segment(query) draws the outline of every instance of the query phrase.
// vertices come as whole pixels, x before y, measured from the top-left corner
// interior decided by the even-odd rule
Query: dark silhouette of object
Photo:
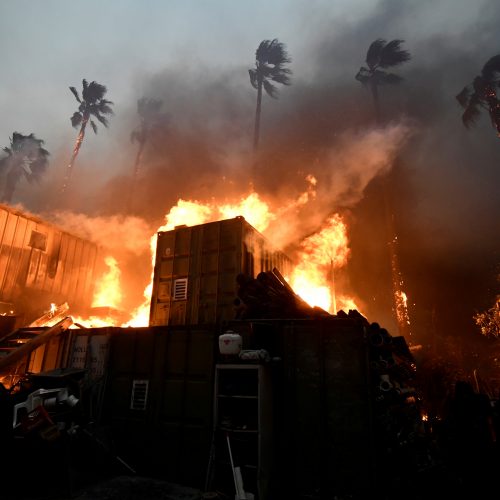
[[[10,146],[2,149],[8,155],[0,160],[0,170],[5,172],[5,180],[4,189],[2,195],[2,201],[7,203],[11,202],[14,192],[20,180],[24,176],[28,182],[38,182],[47,169],[49,152],[43,148],[44,141],[36,138],[35,134],[24,135],[15,131],[10,140]]]
[[[361,67],[355,78],[364,85],[368,86],[372,94],[375,110],[376,119],[379,124],[382,119],[380,107],[378,89],[380,85],[393,84],[399,84],[403,78],[395,74],[385,71],[385,69],[398,66],[411,59],[411,55],[407,50],[403,50],[401,46],[404,41],[397,39],[387,42],[383,39],[376,39],[370,46],[367,52],[366,59],[367,67]]]
[[[492,423],[493,412],[489,399],[486,395],[475,393],[471,384],[460,379],[455,385],[455,392],[449,403],[444,421],[444,443],[452,473],[456,475],[457,494],[459,498],[486,498],[486,492],[491,490],[494,465],[495,461],[493,452],[495,439]]]
[[[456,97],[459,103],[464,109],[462,116],[462,122],[468,129],[476,123],[482,109],[488,110],[492,125],[496,129],[498,137],[500,137],[500,101],[497,94],[497,88],[500,88],[500,54],[489,59],[483,67],[480,75],[475,77],[471,85],[466,86]]]
[[[131,213],[137,183],[145,149],[146,144],[151,138],[154,132],[167,125],[168,121],[168,115],[160,112],[163,102],[159,100],[143,97],[137,101],[137,112],[140,119],[140,123],[136,129],[131,133],[131,142],[138,142],[138,149],[134,165],[134,169],[130,197],[128,203],[127,211]]]
[[[258,149],[260,130],[260,125],[262,94],[263,87],[267,94],[273,98],[277,98],[278,94],[278,89],[272,82],[287,85],[291,84],[290,78],[291,70],[284,65],[290,63],[291,59],[288,54],[285,45],[276,39],[271,40],[263,40],[256,51],[255,69],[248,69],[249,73],[251,85],[257,90],[257,99],[254,134],[254,152]]]
[[[96,135],[98,129],[96,123],[90,118],[94,117],[107,128],[108,126],[108,121],[105,115],[112,115],[113,111],[111,107],[112,102],[103,98],[108,90],[105,86],[93,81],[89,84],[84,78],[81,84],[83,85],[81,99],[75,87],[69,87],[79,104],[78,111],[73,114],[71,118],[71,123],[74,128],[80,126],[80,130],[76,140],[71,158],[66,170],[63,185],[61,191],[65,192],[70,181],[75,161],[77,157],[84,139],[86,127],[89,122]]]

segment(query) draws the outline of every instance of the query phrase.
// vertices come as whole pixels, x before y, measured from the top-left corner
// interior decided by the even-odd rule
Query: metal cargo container
[[[24,316],[24,320],[31,320],[41,311],[48,309],[52,302],[60,304],[66,301],[72,307],[82,310],[89,306],[92,298],[93,277],[98,249],[96,244],[64,231],[36,217],[19,211],[5,205],[0,205],[0,301],[12,304],[17,315]]]
[[[265,238],[242,217],[189,227],[181,226],[171,231],[158,233],[156,256],[150,314],[150,326],[211,324],[234,319],[234,300],[236,296],[236,277],[240,272],[252,277],[263,271],[269,271],[276,267],[285,277],[290,269],[290,260],[282,253],[273,248]]]
[[[203,488],[210,448],[211,432],[213,377],[216,337],[214,331],[209,328],[180,326],[174,328],[166,327],[116,329],[117,335],[111,335],[106,387],[103,399],[102,425],[109,429],[116,453],[130,466],[139,473],[198,488]]]

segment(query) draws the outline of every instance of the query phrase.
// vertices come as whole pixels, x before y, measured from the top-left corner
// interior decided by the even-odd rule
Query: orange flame
[[[328,218],[323,228],[318,232],[303,240],[301,244],[301,249],[298,255],[298,265],[293,269],[290,280],[292,288],[311,306],[317,306],[336,314],[337,307],[336,300],[334,270],[343,267],[347,262],[350,252],[348,241],[346,224],[340,215],[335,214]],[[343,296],[339,302],[342,308],[357,309],[353,299]]]
[[[346,309],[358,309],[352,298],[335,293],[334,270],[343,267],[346,263],[350,252],[348,242],[346,224],[340,215],[336,214],[329,218],[320,231],[303,240],[297,259],[299,263],[293,271],[289,280],[292,287],[306,302],[335,313],[338,305]],[[260,232],[264,232],[272,222],[285,213],[307,204],[315,196],[316,178],[307,176],[308,188],[301,196],[275,212],[271,210],[269,204],[262,200],[255,191],[232,203],[216,204],[180,199],[165,216],[165,223],[157,231],[170,231],[181,225],[191,226],[238,216],[242,216]],[[119,282],[120,273],[115,260],[109,257],[106,261],[109,270],[100,283],[94,299],[93,306],[104,305],[116,307],[120,303]],[[149,325],[150,306],[153,278],[153,272],[157,241],[157,232],[151,238],[150,243],[152,266],[150,281],[144,291],[144,300],[133,312],[129,321],[121,326],[141,327]],[[77,318],[75,322],[87,326],[106,326],[114,324],[112,318],[91,318],[84,320]],[[268,238],[273,240],[273,236],[268,234]]]
[[[101,278],[97,283],[93,298],[92,307],[107,306],[117,308],[120,306],[123,297],[121,291],[120,280],[121,272],[119,268],[116,259],[111,256],[107,256],[105,259],[105,263],[109,269]]]

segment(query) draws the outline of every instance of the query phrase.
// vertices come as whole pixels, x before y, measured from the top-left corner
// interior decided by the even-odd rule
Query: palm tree
[[[6,202],[10,202],[16,187],[21,178],[24,176],[28,182],[39,181],[41,177],[47,168],[49,152],[43,148],[44,141],[36,138],[35,134],[24,135],[15,131],[10,140],[10,146],[2,149],[8,155],[0,160],[0,169],[5,169],[6,175],[4,190],[2,196],[2,201]]]
[[[405,40],[395,39],[389,42],[383,39],[377,39],[370,44],[366,57],[367,67],[361,67],[355,78],[363,84],[370,88],[374,102],[375,118],[379,125],[382,121],[378,90],[379,85],[400,83],[403,78],[393,73],[388,73],[385,69],[398,66],[410,60],[412,55],[401,47]],[[389,193],[389,181],[386,177],[382,182],[382,193],[387,231],[391,276],[393,310],[399,331],[401,335],[409,334],[409,320],[406,296],[403,290],[403,280],[399,262],[398,247],[398,240],[395,228],[395,219]]]
[[[404,40],[395,39],[389,42],[383,39],[376,39],[370,46],[367,52],[366,59],[367,67],[361,67],[355,78],[363,84],[368,86],[372,92],[377,122],[381,123],[381,115],[379,101],[378,86],[388,84],[396,84],[402,82],[402,77],[395,74],[384,71],[385,69],[398,66],[410,60],[411,56],[409,52],[400,48]]]
[[[290,80],[291,70],[283,66],[292,61],[288,54],[285,45],[276,39],[272,40],[263,40],[256,51],[255,69],[248,69],[249,73],[251,85],[257,90],[257,99],[254,134],[254,151],[258,149],[260,130],[261,104],[262,100],[262,87],[270,97],[277,98],[278,94],[278,89],[271,81],[285,85],[290,85]]]
[[[86,127],[89,122],[93,130],[97,135],[97,125],[90,117],[94,117],[107,128],[108,126],[108,121],[105,115],[112,115],[113,111],[111,107],[112,102],[103,98],[108,89],[105,86],[93,81],[89,84],[84,78],[82,84],[82,96],[81,99],[75,87],[69,87],[79,104],[78,111],[74,113],[71,119],[72,126],[76,128],[80,125],[80,130],[76,140],[71,158],[67,168],[63,184],[62,193],[67,189],[72,173],[73,167],[84,139]]]
[[[137,112],[140,118],[140,124],[131,134],[131,142],[138,142],[138,149],[134,165],[134,169],[132,185],[129,202],[128,203],[130,210],[144,152],[145,146],[154,131],[163,125],[166,125],[168,118],[166,114],[160,112],[163,103],[162,101],[143,97],[137,101]]]
[[[455,97],[464,109],[462,116],[463,123],[468,128],[475,124],[480,114],[481,108],[487,110],[489,113],[492,124],[500,138],[500,101],[497,94],[497,88],[500,88],[500,54],[489,59],[483,67],[481,74],[474,78],[472,85],[467,86]]]

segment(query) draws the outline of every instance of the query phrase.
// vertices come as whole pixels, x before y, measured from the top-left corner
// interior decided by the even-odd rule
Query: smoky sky
[[[116,103],[109,130],[100,130],[98,138],[88,133],[75,172],[71,210],[91,216],[111,216],[125,212],[124,195],[130,188],[136,146],[129,141],[130,133],[137,125],[136,100],[144,96],[162,100],[168,123],[151,135],[141,168],[134,213],[154,228],[178,198],[206,201],[245,194],[248,190],[253,159],[251,148],[256,95],[249,82],[247,70],[253,65],[255,49],[263,38],[278,38],[286,44],[292,59],[292,86],[280,88],[279,99],[263,98],[261,149],[258,154],[256,188],[264,198],[285,201],[306,190],[305,176],[312,174],[318,178],[318,199],[298,216],[293,228],[297,240],[318,229],[323,219],[337,210],[344,214],[350,225],[353,256],[342,280],[360,298],[370,320],[391,324],[389,263],[380,189],[381,176],[389,174],[403,275],[409,295],[415,334],[420,342],[431,328],[447,334],[474,332],[472,314],[491,305],[498,290],[500,230],[499,219],[500,142],[485,113],[474,128],[466,131],[455,95],[479,73],[486,60],[500,52],[500,9],[495,1],[472,2],[445,0],[437,1],[387,0],[376,2],[353,2],[351,7],[332,7],[329,2],[291,2],[290,12],[283,6],[254,35],[249,27],[226,25],[228,36],[211,58],[203,49],[203,36],[213,46],[211,35],[201,29],[193,37],[193,47],[167,56],[164,64],[151,57],[151,50],[166,50],[158,40],[157,46],[142,47],[138,35],[126,80],[110,77],[109,98]],[[386,126],[379,132],[374,149],[384,151],[384,166],[376,163],[366,147],[375,128],[371,95],[353,78],[363,64],[369,44],[377,38],[405,40],[404,47],[412,54],[412,60],[393,71],[405,78],[400,85],[382,87],[379,93]],[[50,196],[64,168],[75,135],[66,122],[61,133],[39,120],[38,137],[52,136],[52,170],[39,187],[19,185],[16,199],[32,210],[47,214],[57,202]],[[90,45],[87,64],[80,64],[81,77],[92,79],[107,76],[94,45]],[[53,80],[65,91],[69,85],[80,86],[74,70],[63,69],[64,81],[54,71]],[[127,64],[127,51],[113,53],[116,69]],[[68,90],[65,102],[67,121],[76,107]],[[216,40],[224,39],[224,22],[210,28],[217,29]],[[135,64],[143,50],[147,65]],[[265,11],[260,3],[255,11],[257,16]],[[30,98],[29,105],[36,109],[36,99]],[[230,55],[224,63],[224,50]]]

